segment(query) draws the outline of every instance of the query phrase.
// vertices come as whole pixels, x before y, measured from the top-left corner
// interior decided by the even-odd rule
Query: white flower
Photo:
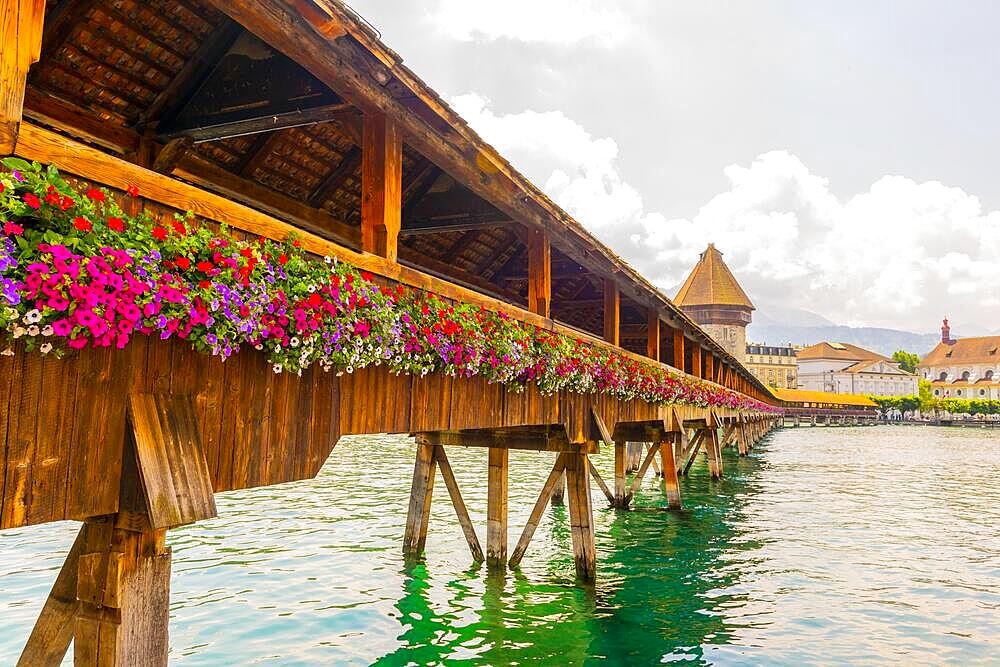
[[[298,338],[296,337],[292,337],[289,342],[291,347],[298,347],[298,346],[300,342]]]
[[[13,338],[16,339],[22,337],[26,333],[26,329],[19,326],[15,326],[13,333]]]
[[[0,356],[13,356],[14,354],[14,350],[10,347],[9,347],[1,352],[0,351]]]
[[[324,262],[329,265],[330,263],[331,265],[332,260],[330,256],[324,256]]]
[[[282,365],[280,364],[274,364],[272,369],[274,373],[279,374],[282,372]]]
[[[263,345],[259,343],[254,346],[254,348],[259,351],[263,349]]]
[[[317,288],[313,285],[309,285],[306,290],[310,293],[315,293],[316,289]]]
[[[24,318],[24,322],[28,324],[33,324],[39,322],[41,318],[41,312],[37,309],[32,309],[25,314]]]
[[[42,327],[41,334],[44,336],[49,336],[53,335],[54,331],[53,327],[50,325],[46,325],[43,329]]]
[[[40,332],[39,326],[33,324],[27,328],[27,332],[29,336],[38,336]]]
[[[42,354],[47,354],[51,351],[53,347],[51,343],[45,343],[41,345],[39,349]]]

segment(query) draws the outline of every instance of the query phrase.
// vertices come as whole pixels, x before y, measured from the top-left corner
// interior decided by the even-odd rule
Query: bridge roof
[[[771,388],[771,392],[779,399],[787,403],[817,403],[831,405],[843,405],[867,407],[876,407],[875,403],[865,396],[849,394],[843,394],[795,389]]]

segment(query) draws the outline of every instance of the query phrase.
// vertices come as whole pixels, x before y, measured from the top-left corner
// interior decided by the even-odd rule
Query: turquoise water
[[[575,584],[566,509],[549,509],[519,570],[495,577],[473,566],[442,482],[437,481],[425,561],[407,568],[400,554],[414,448],[406,438],[358,437],[339,444],[317,480],[219,496],[219,518],[169,533],[174,553],[170,639],[172,664],[379,664],[578,664],[641,665],[672,661],[713,664],[998,664],[1000,649],[1000,431],[889,426],[870,428],[798,428],[775,433],[746,460],[726,451],[726,479],[710,481],[703,459],[682,484],[685,510],[667,513],[656,483],[647,480],[634,512],[608,510],[594,486],[599,581],[591,588]],[[0,532],[0,665],[14,662],[77,528],[66,523]],[[550,466],[552,454],[512,452],[510,494],[511,542],[515,542]],[[485,450],[448,449],[481,540],[485,540]],[[597,466],[610,478],[611,452],[598,455]]]

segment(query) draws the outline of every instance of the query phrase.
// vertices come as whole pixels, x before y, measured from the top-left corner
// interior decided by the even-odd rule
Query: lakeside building
[[[822,342],[797,351],[799,389],[829,392],[841,394],[857,394],[883,396],[895,396],[914,395],[918,394],[918,376],[900,368],[899,363],[879,354],[847,343]]]
[[[937,398],[987,399],[1000,400],[1000,336],[975,337],[956,339],[951,338],[948,319],[944,318],[941,330],[941,341],[918,365],[918,371],[923,378],[932,382],[932,394]]]
[[[768,346],[763,344],[749,343],[746,347],[746,355],[744,364],[752,374],[769,387],[787,389],[798,389],[798,366],[795,348],[790,345],[786,346]]]
[[[722,253],[710,242],[678,292],[673,301],[730,354],[742,363],[746,362],[746,327],[750,324],[755,307],[722,258]]]

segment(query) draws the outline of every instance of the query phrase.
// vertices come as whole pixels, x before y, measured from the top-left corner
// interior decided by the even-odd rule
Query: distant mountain
[[[749,326],[747,335],[748,341],[763,342],[774,345],[791,343],[804,346],[826,341],[850,343],[889,356],[899,349],[918,354],[922,357],[932,350],[940,340],[940,334],[920,334],[892,329],[868,327],[854,327],[834,325],[824,326],[791,326],[779,324],[760,324],[755,321]]]
[[[805,346],[825,341],[850,343],[889,356],[901,349],[924,356],[940,341],[940,334],[920,334],[896,329],[869,327],[854,327],[839,325],[815,313],[799,309],[789,308],[779,304],[760,302],[747,333],[748,341],[759,342],[777,345],[790,343]]]

